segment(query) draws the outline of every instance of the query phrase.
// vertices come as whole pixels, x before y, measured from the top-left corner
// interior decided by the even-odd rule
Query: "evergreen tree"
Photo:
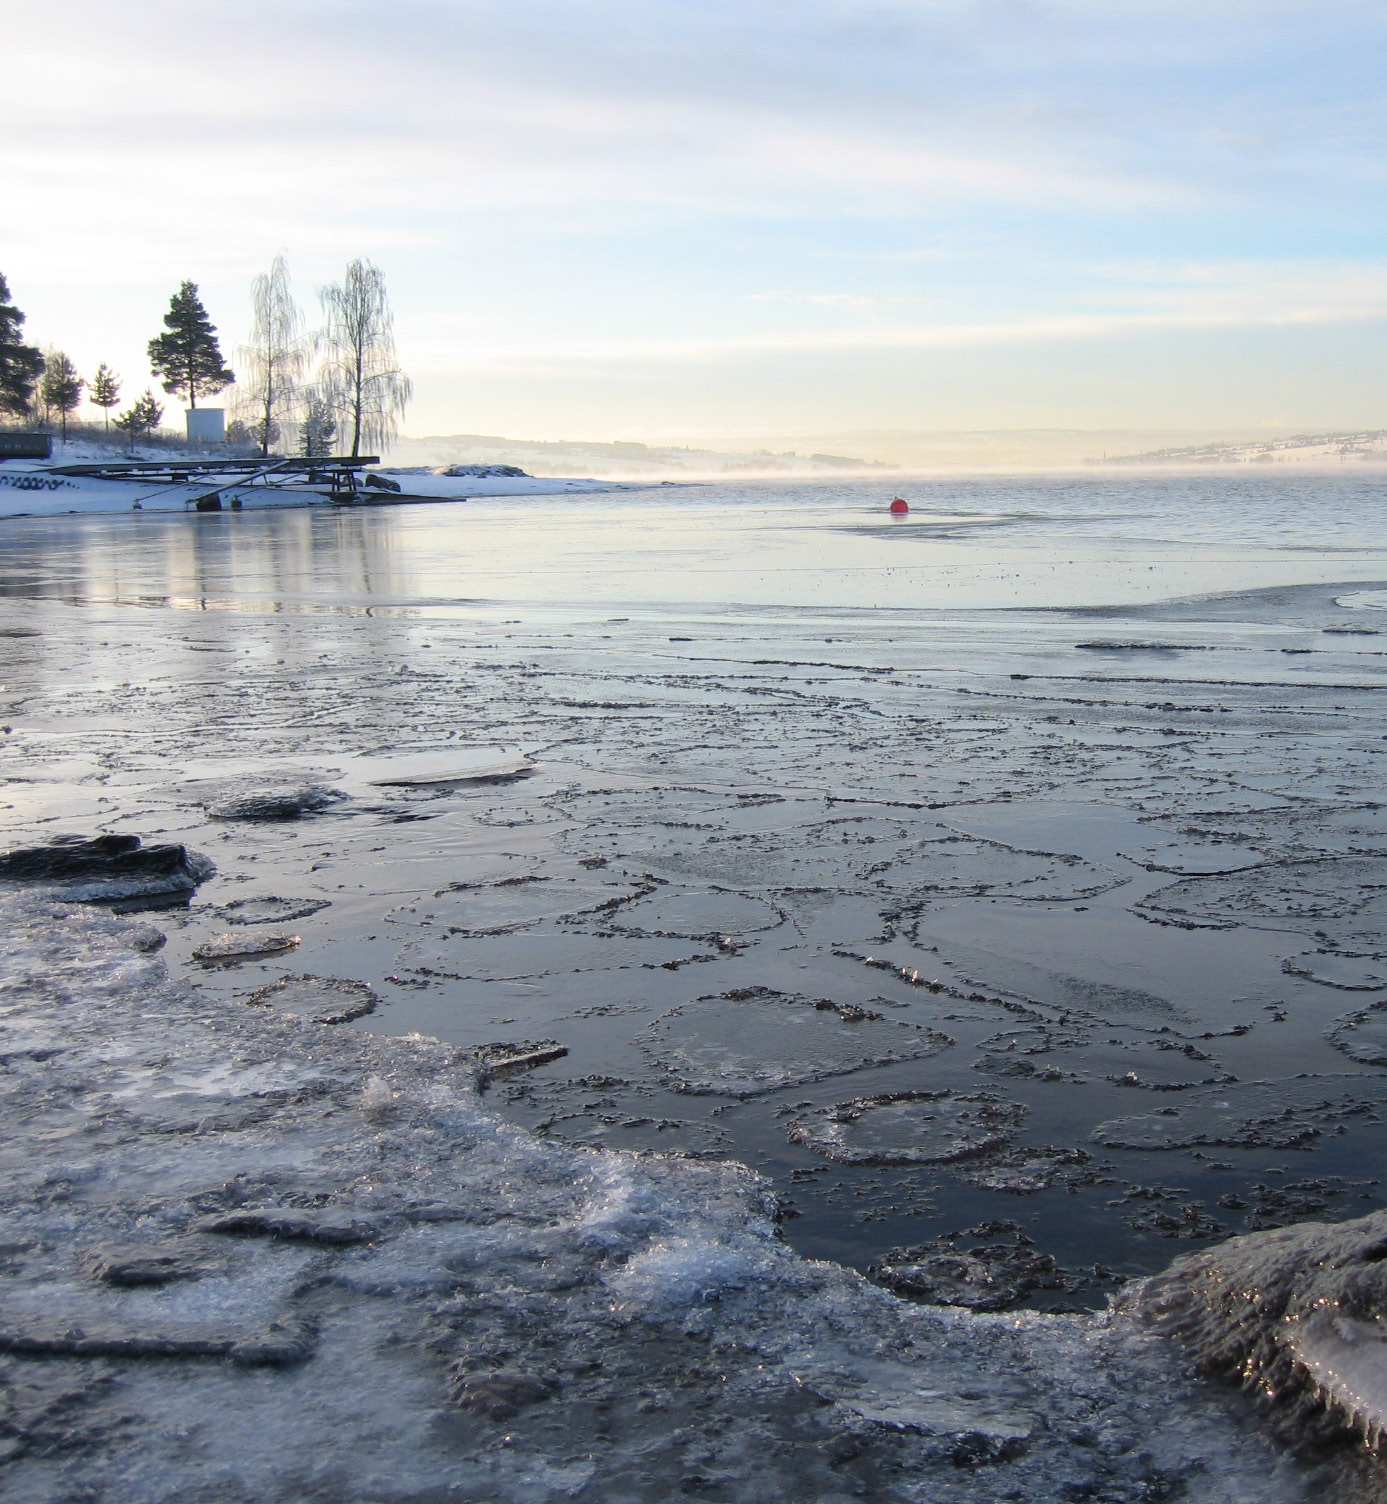
[[[363,443],[381,453],[398,430],[398,423],[412,394],[412,383],[399,367],[393,336],[393,321],[382,272],[368,261],[357,259],[348,265],[343,283],[319,289],[327,324],[321,339],[324,355],[320,381],[339,418],[343,433],[351,431],[351,456],[358,457]]]
[[[151,390],[147,388],[131,407],[115,420],[115,426],[127,434],[132,448],[140,436],[150,433],[160,425],[164,409],[154,396]]]
[[[171,300],[169,312],[164,317],[166,332],[149,341],[148,354],[154,376],[162,380],[164,391],[187,398],[190,407],[196,409],[196,396],[214,394],[235,381],[234,373],[224,365],[216,333],[199,298],[196,284],[186,280]]]
[[[259,451],[262,458],[269,458],[270,446],[278,442],[283,434],[279,423],[263,417],[245,426],[247,441]]]
[[[20,331],[26,316],[9,302],[10,294],[6,279],[0,274],[0,412],[18,416],[27,416],[37,380],[44,367],[44,356],[38,348],[24,344],[20,338]]]
[[[253,318],[250,344],[237,351],[246,378],[241,387],[238,415],[264,457],[268,457],[271,445],[281,437],[283,419],[290,417],[297,404],[297,387],[307,361],[302,315],[292,297],[286,260],[281,254],[275,258],[268,273],[257,276],[252,283]]]
[[[307,458],[320,458],[331,454],[333,440],[336,434],[336,426],[331,405],[322,395],[314,394],[309,396],[300,428],[300,453]]]
[[[68,415],[80,405],[85,382],[79,375],[69,357],[62,351],[50,350],[46,357],[39,393],[47,415],[58,412],[61,425],[61,437],[65,440]]]
[[[121,384],[120,378],[102,361],[89,387],[89,399],[91,403],[103,409],[107,432],[110,426],[110,409],[115,406],[119,399]]]

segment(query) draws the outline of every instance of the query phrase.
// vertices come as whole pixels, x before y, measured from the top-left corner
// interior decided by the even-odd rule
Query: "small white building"
[[[223,444],[225,440],[225,410],[221,408],[190,408],[186,413],[187,439],[190,444]]]

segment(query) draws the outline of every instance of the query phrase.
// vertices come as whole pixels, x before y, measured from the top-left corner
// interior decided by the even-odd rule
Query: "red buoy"
[[[898,497],[892,500],[889,510],[892,514],[899,515],[903,515],[909,513],[909,505],[905,499]]]

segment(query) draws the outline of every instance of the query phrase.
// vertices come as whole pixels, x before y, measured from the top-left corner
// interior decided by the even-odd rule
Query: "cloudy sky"
[[[67,348],[86,373],[106,358],[135,392],[149,380],[143,351],[180,279],[195,279],[229,350],[246,335],[249,280],[283,250],[306,310],[350,257],[368,256],[387,274],[401,355],[417,386],[408,432],[701,441],[870,429],[1387,426],[1386,11],[1378,0],[528,0],[208,0],[203,4],[69,0],[60,8],[18,7],[7,16],[0,109],[0,264],[35,340]]]

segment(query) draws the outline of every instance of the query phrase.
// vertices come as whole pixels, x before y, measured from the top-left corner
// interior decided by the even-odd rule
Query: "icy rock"
[[[554,1040],[487,1043],[476,1048],[473,1053],[489,1077],[498,1077],[537,1067],[567,1056],[569,1048]]]
[[[732,1291],[744,1290],[771,1274],[777,1260],[774,1250],[703,1233],[667,1237],[642,1251],[605,1277],[606,1286],[623,1301],[650,1315],[667,1315],[721,1299]]]
[[[133,950],[143,953],[151,953],[158,950],[164,946],[167,938],[164,932],[151,925],[145,924],[131,924],[122,931],[122,938]]]
[[[953,1439],[962,1449],[954,1453],[953,1461],[964,1466],[1019,1456],[1043,1424],[1039,1416],[1020,1407],[1005,1394],[966,1396],[930,1385],[927,1374],[903,1364],[877,1361],[850,1372],[809,1380],[809,1387],[823,1399],[834,1402],[869,1421],[888,1428]]]
[[[196,1279],[220,1267],[219,1261],[201,1247],[169,1242],[162,1244],[121,1243],[99,1245],[87,1252],[84,1262],[94,1277],[114,1286],[161,1285],[175,1280]]]
[[[204,1218],[194,1225],[197,1232],[241,1236],[269,1236],[336,1245],[365,1242],[377,1231],[375,1222],[335,1209],[262,1207],[241,1209],[229,1214]]]
[[[344,791],[318,783],[280,785],[244,782],[222,787],[217,791],[204,795],[201,801],[210,817],[225,820],[269,821],[294,820],[325,809],[348,797]]]
[[[226,933],[199,944],[191,953],[196,960],[212,962],[229,962],[250,958],[279,954],[295,949],[300,943],[300,936],[277,933],[251,932],[242,934]]]
[[[511,1419],[527,1406],[552,1397],[555,1392],[555,1385],[533,1375],[504,1369],[486,1373],[470,1372],[463,1366],[454,1376],[453,1397],[460,1406],[498,1422]]]
[[[433,474],[448,477],[473,478],[529,478],[524,470],[515,466],[500,464],[456,464],[432,470]]]
[[[790,1139],[840,1163],[858,1165],[942,1164],[1002,1147],[1024,1119],[1026,1108],[984,1092],[972,1093],[909,1091],[856,1098],[791,1121],[786,1130]]]
[[[366,984],[356,980],[303,974],[283,978],[250,994],[246,999],[249,1004],[271,1008],[279,1013],[323,1024],[343,1023],[373,1012],[380,1002],[379,996]]]
[[[44,846],[14,849],[0,854],[0,879],[39,884],[54,898],[66,902],[99,903],[187,896],[216,871],[210,859],[179,844],[143,846],[138,836],[104,835],[93,838],[62,837]]]
[[[303,1327],[276,1325],[261,1332],[237,1332],[205,1323],[127,1323],[112,1319],[72,1323],[61,1317],[20,1319],[0,1318],[0,1352],[30,1355],[87,1358],[188,1358],[229,1357],[240,1363],[278,1365],[300,1362],[312,1354],[312,1334]]]
[[[1204,1371],[1237,1380],[1266,1398],[1275,1425],[1297,1442],[1328,1440],[1346,1428],[1360,1432],[1376,1447],[1387,1434],[1387,1215],[1378,1213],[1339,1224],[1308,1223],[1233,1238],[1222,1245],[1178,1258],[1165,1273],[1142,1282],[1125,1303],[1157,1328],[1189,1345]]]

